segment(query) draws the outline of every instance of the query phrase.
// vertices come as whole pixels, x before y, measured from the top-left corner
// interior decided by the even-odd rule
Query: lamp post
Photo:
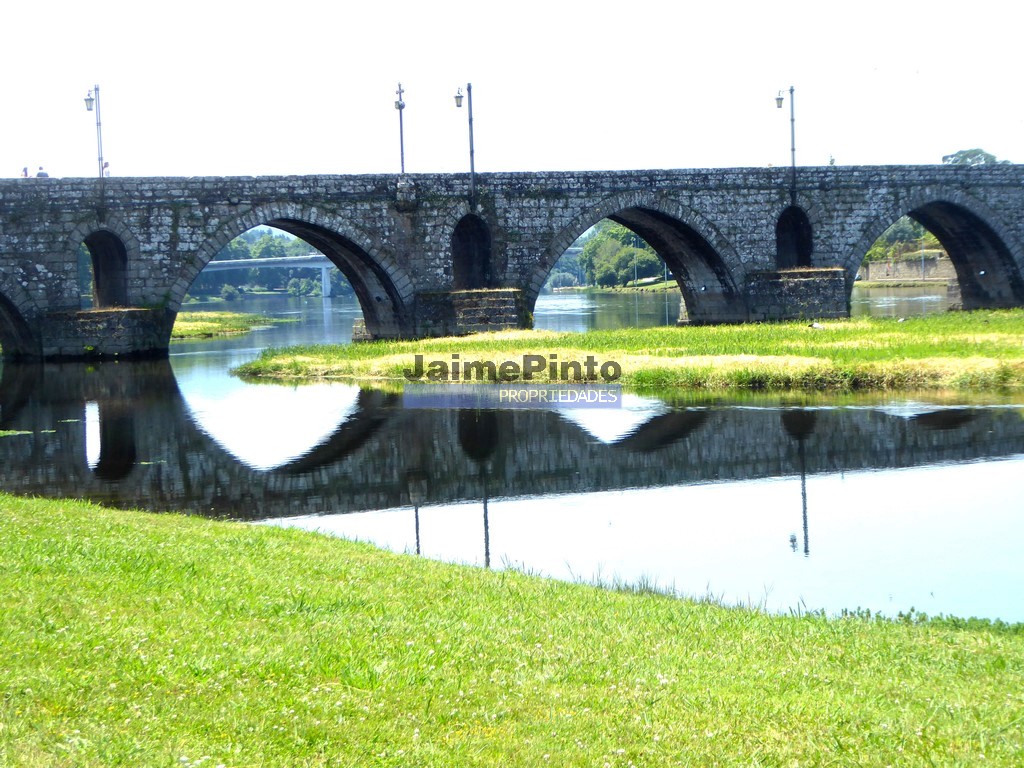
[[[98,159],[98,174],[101,179],[104,177],[104,167],[102,144],[101,114],[100,105],[100,89],[97,83],[88,93],[84,100],[87,111],[91,112],[95,110],[96,120]]]
[[[405,174],[404,153],[404,134],[403,115],[405,104],[402,98],[404,91],[399,81],[396,93],[398,98],[395,102],[395,107],[399,114],[400,134],[400,144],[401,172],[403,176]]]
[[[789,91],[791,134],[791,183],[790,192],[792,205],[796,203],[796,173],[795,150],[795,119],[794,96],[794,87],[790,86]],[[779,91],[776,100],[777,108],[781,109],[783,105],[784,99],[783,92]]]
[[[472,89],[471,83],[467,83],[466,90],[466,96],[468,103],[469,148],[470,152],[470,200],[471,204],[475,204],[476,194],[475,171],[473,126]],[[461,108],[463,100],[463,95],[461,87],[459,87],[455,96],[456,107]]]

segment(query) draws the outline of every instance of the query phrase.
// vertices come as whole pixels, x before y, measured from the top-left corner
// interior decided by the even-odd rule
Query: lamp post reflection
[[[805,557],[809,556],[809,531],[807,505],[805,440],[814,432],[817,417],[814,412],[802,409],[789,409],[782,412],[781,419],[785,430],[793,439],[797,440],[798,460],[800,466],[803,537],[803,553]],[[790,540],[795,552],[796,539],[792,535]]]
[[[419,510],[422,503],[427,499],[428,477],[427,473],[421,470],[410,470],[406,476],[406,483],[410,502],[414,507],[414,519],[416,550],[417,555],[421,555],[420,521]]]
[[[477,464],[482,490],[483,514],[484,562],[485,568],[490,568],[490,550],[488,492],[488,474],[490,470],[490,460],[497,447],[499,439],[499,428],[497,415],[494,411],[482,410],[460,410],[458,416],[458,431],[459,441],[465,453]]]

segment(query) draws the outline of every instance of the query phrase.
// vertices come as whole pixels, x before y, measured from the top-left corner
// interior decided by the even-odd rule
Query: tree
[[[260,238],[252,249],[252,257],[260,259],[265,258],[278,258],[285,257],[287,254],[285,247],[287,241],[283,238],[267,234]]]
[[[285,242],[285,255],[290,256],[306,256],[316,250],[305,241],[299,238],[294,238]]]
[[[587,271],[586,276],[588,281],[603,286],[601,275],[605,275],[604,280],[606,284],[609,279],[607,273],[612,275],[611,282],[614,286],[616,269],[614,263],[615,257],[622,247],[620,243],[613,239],[601,237],[595,237],[586,244],[581,262],[585,264]]]
[[[978,148],[957,151],[953,154],[942,156],[942,164],[961,165],[1006,164],[1011,164],[1010,160],[999,160],[993,155]]]
[[[927,231],[922,225],[907,216],[903,216],[892,224],[881,236],[885,243],[890,245],[898,243],[916,242],[922,239],[925,235]]]
[[[602,262],[595,267],[594,282],[601,287],[614,287],[618,281],[618,277],[615,270],[611,264],[606,262]]]
[[[552,289],[566,287],[576,287],[578,284],[578,280],[571,272],[560,271],[552,271],[544,287]]]
[[[581,253],[576,253],[570,254],[567,252],[561,256],[552,269],[552,275],[558,273],[567,273],[575,278],[575,285],[579,285],[583,271],[581,264]]]
[[[298,296],[322,296],[322,285],[320,280],[316,278],[304,278],[292,277],[287,284],[287,290],[291,295]]]
[[[231,241],[214,256],[215,260],[235,260],[251,258],[250,247],[246,241],[240,238],[236,238]]]
[[[642,248],[624,247],[617,251],[611,263],[619,285],[625,286],[637,279],[659,276],[662,272],[662,262],[655,254]]]
[[[942,247],[934,234],[908,216],[902,216],[881,234],[865,255],[865,261],[893,261],[910,254],[919,254],[924,250],[942,252]]]
[[[649,277],[659,274],[662,269],[660,258],[644,240],[627,227],[605,219],[593,227],[584,243],[579,259],[579,264],[587,284],[606,285],[624,285],[633,279],[633,267],[634,251],[637,255],[637,277]]]
[[[263,234],[251,249],[252,257],[257,259],[272,258],[281,258],[287,255],[285,247],[288,240],[287,236],[279,236],[272,234]],[[287,271],[279,269],[260,269],[256,268],[249,271],[248,279],[250,284],[263,286],[270,289],[285,287],[287,280],[290,276]]]

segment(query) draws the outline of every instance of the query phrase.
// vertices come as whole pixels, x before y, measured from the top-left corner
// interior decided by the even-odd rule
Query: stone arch
[[[13,360],[37,358],[41,356],[41,343],[32,326],[26,321],[26,315],[35,316],[37,312],[27,311],[32,306],[30,301],[19,287],[12,291],[6,275],[0,281],[0,349],[5,360]],[[7,296],[10,292],[17,297],[14,301]]]
[[[532,310],[547,276],[563,252],[588,228],[606,218],[628,227],[649,243],[667,265],[680,288],[683,300],[679,319],[697,323],[740,322],[748,320],[749,314],[742,289],[743,268],[734,247],[708,220],[688,207],[648,192],[636,191],[608,198],[576,216],[571,223],[557,234],[529,276],[526,291],[527,306]]]
[[[93,269],[93,307],[98,308],[123,307],[128,305],[127,252],[122,240],[108,230],[99,230],[87,236],[84,242],[90,253]]]
[[[289,475],[297,475],[340,462],[358,451],[394,417],[400,399],[397,395],[377,390],[361,389],[357,397],[355,410],[335,430],[328,438],[297,458],[282,466],[268,471]]]
[[[496,287],[501,285],[507,263],[500,251],[496,253],[493,248],[493,228],[486,218],[475,210],[464,200],[452,201],[439,216],[438,225],[441,231],[451,234],[451,248],[450,271],[446,270],[446,276],[454,289],[458,291],[455,261],[459,257],[456,252],[457,248],[464,247],[475,251],[486,258],[489,276],[486,287]],[[469,242],[456,243],[459,237],[469,239]]]
[[[185,267],[171,290],[169,302],[172,311],[177,312],[192,282],[217,253],[235,237],[257,226],[272,226],[302,239],[321,252],[342,272],[352,285],[362,310],[367,334],[372,338],[397,338],[412,335],[411,305],[413,300],[413,284],[407,273],[392,256],[369,236],[355,230],[351,223],[313,208],[287,203],[280,203],[255,208],[227,223],[203,243],[192,260]]]
[[[872,220],[865,228],[853,252],[844,259],[843,265],[852,279],[871,245],[891,224],[905,214],[922,225],[935,235],[949,256],[957,275],[964,309],[1024,306],[1024,277],[1021,266],[1024,262],[1020,243],[999,224],[999,219],[980,202],[958,190],[944,189],[924,189],[910,196],[893,201],[885,213]]]
[[[811,257],[813,250],[813,230],[806,212],[796,204],[785,208],[776,223],[776,265],[778,269],[787,269],[799,267],[808,267],[812,265]]]
[[[83,243],[88,249],[92,267],[93,281],[93,308],[125,307],[131,306],[130,291],[129,264],[139,262],[139,242],[128,227],[116,216],[103,221],[86,222],[73,229],[66,246],[71,253],[76,253]]]
[[[490,231],[485,221],[477,215],[471,213],[462,217],[453,229],[451,244],[453,289],[458,290],[467,290],[493,287],[494,277],[492,262],[492,240]]]

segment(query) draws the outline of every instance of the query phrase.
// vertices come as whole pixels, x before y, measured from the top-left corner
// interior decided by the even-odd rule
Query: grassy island
[[[209,311],[183,311],[178,314],[172,332],[172,340],[184,340],[209,338],[247,333],[258,327],[264,327],[276,323],[288,321],[257,314],[233,312]]]
[[[768,390],[842,391],[892,389],[943,389],[998,390],[1024,387],[1024,309],[949,313],[908,319],[863,318],[833,321],[648,328],[578,333],[514,331],[449,338],[266,350],[260,357],[236,370],[241,376],[303,379],[332,378],[371,381],[404,381],[404,371],[412,369],[416,355],[441,361],[457,353],[461,360],[492,361],[517,360],[528,354],[565,361],[584,361],[589,355],[600,361],[615,361],[622,369],[621,383],[633,389]],[[548,381],[543,373],[532,380]]]
[[[0,494],[0,766],[138,767],[143,766],[438,766],[943,765],[1019,766],[1024,762],[1024,636],[1020,626],[948,619],[782,616],[641,592],[618,591],[430,561],[308,532],[101,508],[87,503],[27,500]]]

